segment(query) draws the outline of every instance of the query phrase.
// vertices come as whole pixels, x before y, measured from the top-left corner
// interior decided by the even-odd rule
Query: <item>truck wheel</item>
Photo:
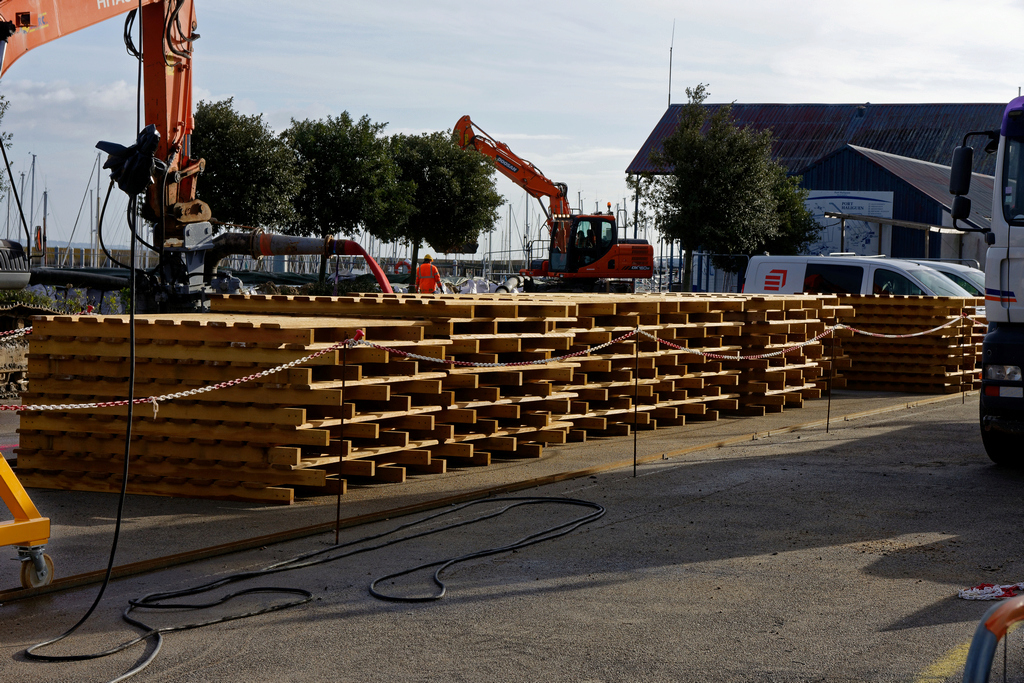
[[[998,465],[1011,468],[1024,468],[1024,456],[1018,438],[1016,443],[1013,435],[981,428],[982,441],[987,454],[992,461]],[[981,412],[982,422],[985,416],[983,407]]]

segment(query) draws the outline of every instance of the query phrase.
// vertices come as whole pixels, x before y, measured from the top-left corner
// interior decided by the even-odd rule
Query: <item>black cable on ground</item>
[[[51,661],[73,661],[93,658],[89,656],[56,657],[37,654],[37,650],[55,644],[71,635],[88,620],[99,604],[108,586],[114,564],[121,528],[129,474],[131,435],[134,399],[136,341],[135,336],[135,270],[131,269],[129,279],[129,365],[127,418],[122,476],[122,484],[118,501],[114,531],[104,579],[94,601],[80,620],[62,634],[52,639],[33,645],[25,650],[25,657],[32,659]],[[133,260],[135,256],[135,242],[132,241],[131,255]],[[137,225],[132,224],[130,229],[135,230]]]
[[[563,536],[582,526],[602,517],[607,510],[599,504],[579,499],[552,497],[504,497],[472,501],[400,525],[390,530],[303,554],[258,570],[239,572],[190,588],[149,594],[130,601],[121,618],[142,631],[138,636],[101,652],[82,655],[51,656],[34,654],[34,650],[56,642],[70,633],[29,648],[25,654],[34,659],[53,661],[86,661],[115,654],[150,639],[154,639],[153,650],[137,665],[109,683],[119,683],[142,671],[155,659],[162,646],[162,634],[189,630],[296,607],[312,600],[314,594],[303,589],[287,587],[261,587],[240,590],[206,602],[170,602],[202,594],[227,585],[330,562],[499,517],[509,511],[525,505],[563,505],[590,508],[592,512],[528,535],[508,544],[416,566],[380,577],[370,582],[369,591],[374,598],[397,602],[424,602],[440,600],[446,593],[446,587],[439,576],[452,566],[473,559],[515,550]],[[225,604],[238,597],[258,593],[297,595],[299,599],[272,605],[253,611],[225,616],[205,621],[155,628],[130,615],[136,610],[192,610],[205,609]],[[414,597],[391,596],[376,590],[376,585],[383,581],[437,566],[432,579],[441,590],[431,595]],[[474,506],[494,503],[507,503],[502,507],[472,518],[390,539],[377,544],[351,549],[355,546],[384,538],[444,516],[460,512]]]
[[[501,498],[469,503],[456,509],[461,509],[484,502],[514,501],[509,505],[491,514],[443,527],[440,531],[456,528],[501,515],[512,509],[523,505],[544,504],[558,504],[591,507],[595,512],[524,537],[508,545],[479,551],[453,558],[424,564],[375,579],[369,586],[369,591],[372,596],[385,601],[402,602],[424,602],[440,600],[446,593],[446,585],[440,579],[441,574],[454,565],[474,559],[504,552],[508,552],[563,536],[583,525],[596,520],[605,514],[605,508],[599,504],[576,499],[537,497],[526,498]],[[439,591],[433,595],[418,597],[405,597],[388,595],[376,590],[376,585],[383,581],[407,575],[434,566],[438,567],[433,576],[433,580]],[[437,517],[452,511],[446,511],[433,516]],[[435,532],[425,532],[417,535],[427,535]]]
[[[109,584],[114,564],[122,524],[128,484],[134,399],[135,369],[136,358],[135,299],[136,286],[135,269],[131,268],[129,279],[129,374],[127,390],[127,409],[126,430],[124,442],[124,460],[122,472],[122,483],[118,501],[115,526],[104,579],[93,602],[84,615],[73,626],[57,637],[34,645],[25,650],[25,656],[30,659],[55,661],[54,657],[35,653],[40,649],[56,643],[70,636],[87,621],[101,601]],[[133,237],[137,229],[137,213],[131,216],[129,227]],[[136,240],[131,239],[131,259],[134,264],[136,249]],[[139,55],[139,72],[141,80],[141,55]],[[137,93],[137,99],[141,100],[141,87]],[[133,198],[129,200],[129,207],[134,207]],[[110,188],[106,197],[109,199]],[[153,658],[153,654],[146,664]]]
[[[96,658],[90,655],[60,656],[39,655],[36,650],[50,646],[70,636],[87,621],[101,601],[109,584],[121,530],[129,473],[132,421],[133,417],[136,351],[135,324],[135,294],[136,288],[135,269],[131,269],[129,277],[129,374],[127,392],[127,411],[122,484],[119,496],[114,531],[105,576],[93,603],[77,623],[57,637],[34,645],[26,649],[24,654],[27,658],[46,661],[77,661]],[[142,670],[156,655],[160,647],[158,640],[155,650],[141,667],[129,675]],[[131,260],[135,259],[135,242],[133,239],[131,249]],[[134,221],[130,226],[133,233],[137,226]],[[129,207],[134,207],[134,198],[129,201]],[[123,681],[126,676],[114,680]]]

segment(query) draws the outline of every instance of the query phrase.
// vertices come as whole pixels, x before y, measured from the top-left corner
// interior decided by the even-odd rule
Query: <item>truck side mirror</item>
[[[964,220],[970,217],[971,201],[968,197],[962,195],[958,195],[953,198],[951,209],[951,217],[955,220]]]
[[[973,161],[973,148],[968,146],[957,146],[954,151],[950,174],[949,190],[950,194],[959,196],[968,194],[971,185]]]

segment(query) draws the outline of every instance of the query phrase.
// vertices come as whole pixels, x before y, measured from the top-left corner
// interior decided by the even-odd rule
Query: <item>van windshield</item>
[[[922,268],[908,271],[921,282],[937,296],[964,297],[969,297],[973,295],[950,280],[930,269],[926,269]]]
[[[941,274],[969,293],[974,296],[983,296],[984,286],[983,279],[979,284],[973,276],[969,279],[964,275],[944,270],[939,270]]]

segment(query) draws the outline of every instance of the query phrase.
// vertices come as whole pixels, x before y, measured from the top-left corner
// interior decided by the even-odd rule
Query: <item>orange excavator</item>
[[[130,13],[125,36],[137,13],[142,29],[141,54],[144,80],[145,128],[130,148],[108,142],[96,145],[108,153],[107,167],[120,187],[133,198],[146,194],[141,214],[153,224],[153,248],[160,254],[160,264],[142,278],[137,307],[141,312],[200,309],[207,294],[231,291],[231,278],[216,274],[217,262],[230,254],[248,254],[254,257],[281,254],[363,255],[385,293],[393,291],[379,266],[355,241],[293,237],[262,232],[213,234],[210,207],[196,196],[196,183],[205,166],[204,159],[192,157],[190,138],[193,128],[192,99],[192,45],[198,39],[193,0],[0,0],[0,76],[27,51],[114,16]],[[13,520],[0,522],[0,546],[15,545],[22,563],[21,580],[25,588],[40,587],[53,581],[54,562],[43,551],[51,533],[49,519],[41,516],[2,455],[0,455],[0,499],[12,513]],[[32,279],[46,284],[47,270],[56,283],[116,289],[126,286],[127,279],[72,270],[32,269]]]
[[[234,254],[248,254],[254,258],[282,254],[362,255],[384,292],[391,292],[390,284],[376,262],[354,241],[285,236],[262,232],[213,234],[210,207],[196,196],[196,183],[205,166],[205,160],[193,157],[190,142],[193,125],[192,99],[193,45],[199,38],[193,0],[0,0],[0,76],[27,51],[117,15],[130,14],[125,29],[126,43],[142,61],[146,126],[133,146],[125,147],[111,142],[96,145],[109,155],[105,166],[128,196],[145,193],[146,201],[140,212],[153,226],[153,248],[160,254],[160,264],[143,279],[146,291],[140,292],[140,311],[188,310],[202,307],[206,294],[232,291],[238,280],[218,275],[216,267],[221,258]],[[66,270],[54,273],[35,268],[32,281],[44,284],[78,284],[116,290],[111,283],[72,282]],[[137,13],[142,32],[140,49],[129,43],[130,29]],[[57,283],[46,282],[48,276],[56,277]],[[81,273],[81,280],[89,280],[89,273]]]
[[[468,115],[459,119],[453,131],[462,149],[471,148],[493,159],[497,169],[524,189],[530,196],[537,198],[546,216],[550,239],[548,259],[542,262],[540,268],[520,270],[520,276],[527,291],[538,290],[586,291],[610,289],[612,281],[632,280],[650,278],[653,273],[653,248],[646,240],[628,239],[619,236],[619,229],[609,207],[609,213],[573,214],[568,201],[566,184],[551,181],[532,163],[518,156],[504,143],[496,141],[475,125]],[[535,278],[551,278],[546,286],[534,281]],[[548,198],[548,207],[543,203],[542,198]],[[601,280],[609,286],[600,286]]]

